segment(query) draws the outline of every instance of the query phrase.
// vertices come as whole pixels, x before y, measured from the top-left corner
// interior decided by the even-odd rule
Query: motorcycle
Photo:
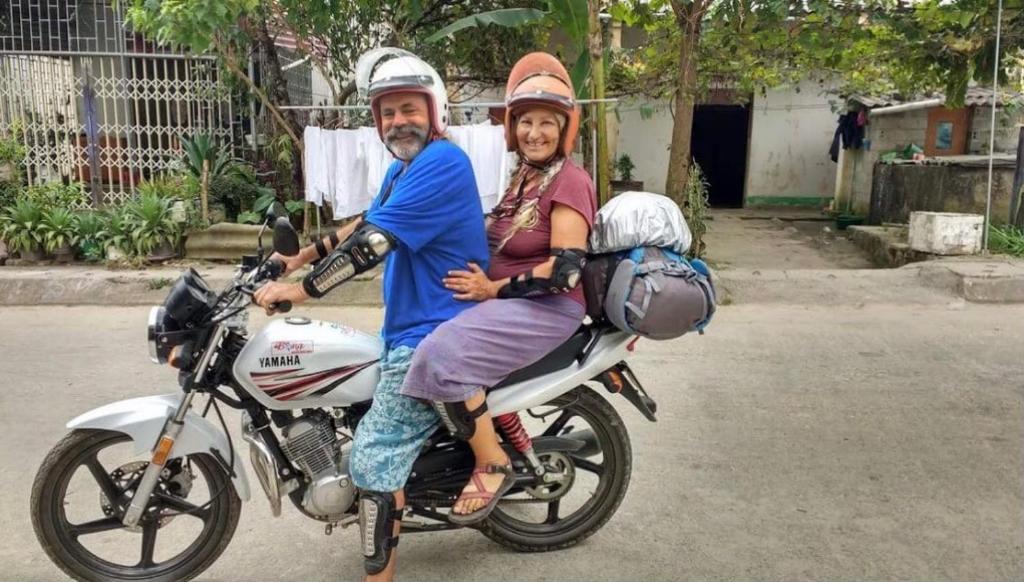
[[[297,317],[275,318],[253,335],[248,330],[247,311],[256,288],[282,275],[283,265],[263,255],[263,232],[272,224],[274,249],[285,256],[298,252],[298,236],[287,220],[270,212],[260,232],[257,254],[244,258],[232,281],[219,293],[212,291],[200,275],[191,268],[174,283],[162,305],[151,310],[147,327],[150,358],[177,370],[181,392],[122,400],[85,413],[66,424],[70,432],[47,454],[32,484],[31,516],[37,538],[54,564],[76,580],[188,580],[210,567],[228,546],[251,490],[244,465],[220,409],[223,405],[240,411],[242,437],[249,445],[249,463],[276,517],[286,497],[301,514],[325,524],[325,533],[357,522],[357,492],[348,471],[350,445],[361,418],[368,411],[379,376],[380,339],[342,324]],[[652,422],[657,408],[625,361],[638,339],[601,322],[584,324],[569,340],[536,363],[514,373],[489,391],[487,399],[503,445],[513,462],[517,482],[486,520],[471,527],[498,543],[524,553],[571,547],[598,531],[612,517],[627,492],[632,466],[630,438],[619,415],[595,387],[623,396]],[[402,533],[457,529],[446,517],[473,470],[474,458],[467,444],[451,437],[442,424],[425,444],[407,483]],[[221,427],[206,418],[212,409]],[[287,312],[292,306],[281,303],[275,311]],[[200,414],[196,398],[205,398]]]

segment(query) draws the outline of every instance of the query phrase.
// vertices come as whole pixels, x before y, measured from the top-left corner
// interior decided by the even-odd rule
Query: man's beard
[[[412,125],[391,128],[385,136],[385,142],[391,152],[396,157],[404,161],[411,160],[422,151],[427,142],[428,131]],[[417,138],[411,142],[403,139],[411,136]]]

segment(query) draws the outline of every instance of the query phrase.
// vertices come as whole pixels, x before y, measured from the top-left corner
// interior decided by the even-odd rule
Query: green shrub
[[[88,211],[77,214],[77,234],[79,241],[79,247],[84,258],[89,261],[101,260],[104,256],[104,242],[107,236],[107,217],[104,213],[93,211]]]
[[[12,163],[16,165],[20,165],[24,159],[26,154],[25,147],[12,136],[0,137],[0,163]]]
[[[0,181],[0,210],[8,208],[14,205],[15,201],[23,195],[25,190],[21,183],[17,181]]]
[[[1017,228],[1012,226],[1000,226],[991,225],[989,229],[989,249],[994,252],[1002,253],[1018,257],[1024,257],[1024,229]]]
[[[136,192],[138,196],[152,195],[170,199],[183,198],[183,194],[186,189],[181,177],[170,175],[163,175],[139,183],[136,188]]]
[[[75,208],[88,206],[90,201],[88,196],[80,183],[74,182],[66,185],[60,182],[52,182],[30,187],[25,191],[25,196],[39,203],[42,209],[59,208]]]
[[[684,204],[683,213],[692,235],[692,242],[687,254],[691,258],[703,258],[706,248],[704,239],[707,229],[708,183],[701,168],[694,159],[689,169],[689,175],[684,194]]]
[[[615,163],[615,168],[619,176],[619,179],[623,181],[632,181],[632,173],[635,168],[635,166],[628,154],[622,154]]]
[[[41,228],[43,245],[47,252],[51,253],[60,248],[75,245],[78,240],[76,214],[69,208],[50,208],[43,212]]]
[[[131,246],[135,253],[141,256],[147,256],[157,247],[166,241],[177,247],[180,230],[178,223],[174,221],[171,208],[173,201],[154,194],[141,195],[127,204],[128,219],[131,225],[130,234]]]
[[[130,255],[134,254],[132,242],[132,235],[133,223],[128,205],[109,208],[104,214],[105,229],[100,240],[103,247],[113,247],[125,254]]]
[[[14,251],[24,251],[42,247],[44,230],[42,230],[43,210],[41,206],[37,201],[27,198],[21,198],[16,201],[14,205],[0,213],[0,232],[7,245]]]

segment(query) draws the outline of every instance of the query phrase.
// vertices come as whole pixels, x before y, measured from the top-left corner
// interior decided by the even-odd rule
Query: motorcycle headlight
[[[172,332],[178,331],[178,327],[163,306],[152,307],[149,316],[147,334],[150,358],[154,363],[163,364],[167,363],[169,354],[177,343],[172,341]]]

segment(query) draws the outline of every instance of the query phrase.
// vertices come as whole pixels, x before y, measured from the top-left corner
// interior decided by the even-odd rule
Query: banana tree
[[[544,24],[562,30],[569,39],[576,58],[569,66],[570,72],[578,97],[585,97],[589,95],[587,82],[591,69],[588,48],[588,33],[589,29],[587,0],[547,0],[547,10],[541,10],[534,8],[514,8],[494,10],[471,15],[451,23],[427,38],[427,42],[438,42],[466,29],[480,28],[492,25],[509,28],[539,24]]]
[[[427,42],[437,42],[464,30],[489,26],[514,27],[542,24],[561,30],[570,40],[575,59],[568,67],[578,98],[594,97],[601,100],[604,96],[604,86],[602,33],[599,15],[600,0],[547,0],[547,11],[534,8],[515,8],[495,10],[472,15],[456,21],[427,38]],[[599,105],[596,112],[597,146],[597,160],[598,190],[603,203],[609,191],[609,170],[606,123],[604,105]]]

